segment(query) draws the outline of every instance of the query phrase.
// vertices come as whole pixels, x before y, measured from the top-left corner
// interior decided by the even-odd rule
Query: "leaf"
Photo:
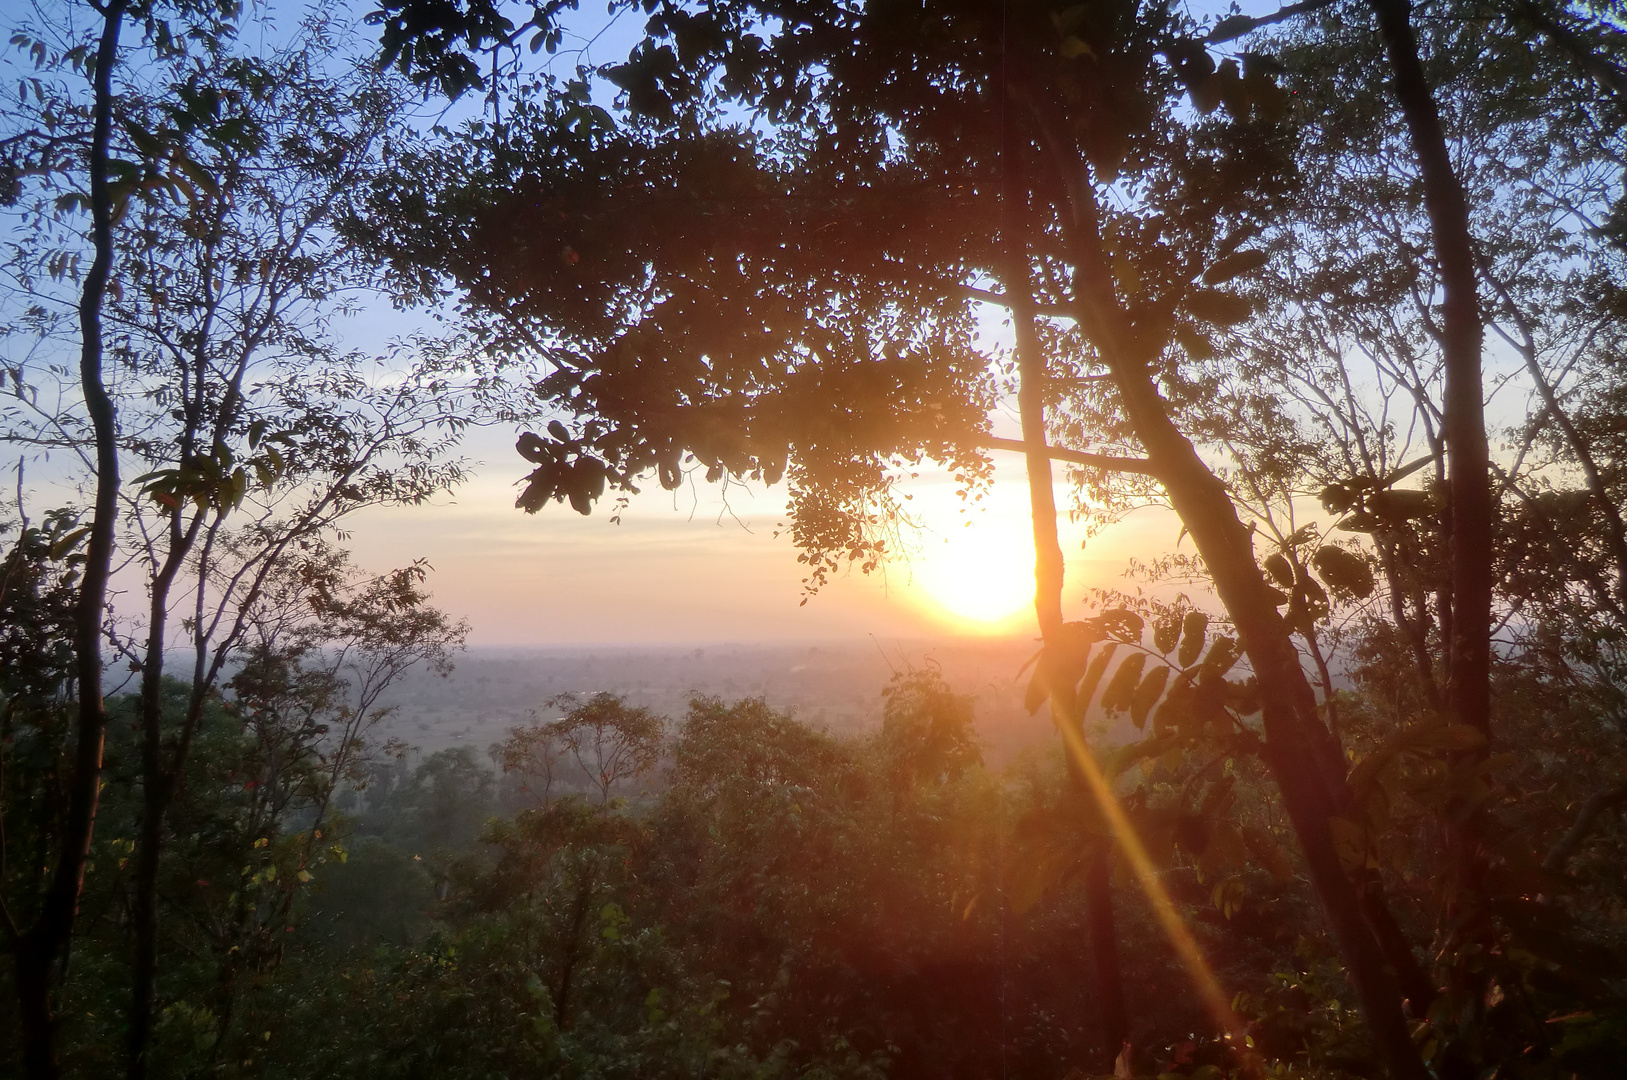
[[[1214,641],[1203,661],[1201,678],[1205,680],[1217,679],[1222,677],[1234,667],[1241,655],[1234,640],[1229,637],[1222,636]]]
[[[1155,734],[1135,743],[1128,744],[1116,750],[1107,760],[1104,766],[1104,771],[1109,778],[1116,778],[1138,762],[1157,757],[1178,745],[1178,739],[1173,735]]]
[[[1276,552],[1267,557],[1263,564],[1264,568],[1273,580],[1279,585],[1285,587],[1292,587],[1294,580],[1292,565],[1282,553]]]
[[[1144,727],[1148,715],[1162,694],[1171,670],[1166,666],[1161,665],[1146,674],[1135,688],[1130,698],[1130,711],[1132,721],[1138,729]]]
[[[1167,654],[1175,648],[1179,641],[1181,626],[1181,620],[1172,614],[1158,619],[1154,625],[1154,647],[1159,653]]]
[[[1015,675],[1019,677],[1030,667],[1034,665],[1044,654],[1044,649],[1042,648],[1031,656],[1021,665]]]
[[[1266,252],[1251,249],[1239,251],[1221,258],[1211,265],[1202,275],[1202,279],[1206,285],[1216,286],[1263,267],[1269,261]]]
[[[1367,507],[1381,518],[1394,522],[1399,522],[1430,515],[1434,510],[1434,504],[1429,492],[1407,489],[1395,490],[1383,490],[1375,492],[1368,498]]]
[[[1119,666],[1103,691],[1101,703],[1102,710],[1110,714],[1126,710],[1130,704],[1130,698],[1141,676],[1146,657],[1144,653],[1136,652],[1125,659]]]
[[[1163,701],[1158,704],[1152,715],[1152,726],[1155,734],[1162,735],[1171,732],[1178,732],[1190,725],[1194,688],[1190,679],[1183,677],[1178,679],[1168,689]]]
[[[1146,622],[1140,615],[1123,608],[1105,610],[1099,617],[1100,624],[1108,633],[1128,643],[1134,644],[1139,642]]]
[[[1107,667],[1118,647],[1118,642],[1108,642],[1091,661],[1078,688],[1076,704],[1081,716],[1086,710]]]
[[[1256,826],[1243,826],[1241,835],[1249,852],[1259,864],[1269,872],[1278,884],[1289,884],[1294,878],[1292,865],[1287,855],[1269,832]]]
[[[1368,851],[1368,833],[1364,826],[1343,816],[1336,816],[1328,819],[1329,830],[1332,834],[1335,848],[1339,858],[1346,871],[1350,871],[1366,866],[1369,860]]]
[[[219,198],[220,189],[215,177],[199,164],[183,153],[178,153],[173,161],[174,167],[206,194],[213,198]]]
[[[1177,661],[1182,668],[1189,668],[1196,660],[1204,648],[1208,618],[1206,614],[1200,611],[1190,611],[1183,617],[1182,634]]]
[[[1082,56],[1094,59],[1096,55],[1094,51],[1087,42],[1075,35],[1069,35],[1063,39],[1060,48],[1061,55],[1067,59],[1075,59]]]
[[[1216,23],[1209,33],[1212,41],[1223,42],[1247,32],[1257,24],[1255,19],[1246,15],[1238,14],[1227,16]]]
[[[1319,500],[1328,514],[1341,513],[1349,509],[1354,503],[1354,495],[1342,484],[1332,484],[1325,487],[1319,495]]]
[[[90,526],[83,526],[64,535],[53,542],[49,549],[49,557],[53,560],[60,560],[77,546],[80,541],[91,531]]]
[[[1347,549],[1333,545],[1323,545],[1313,555],[1311,561],[1313,567],[1325,583],[1337,594],[1365,598],[1373,593],[1376,583],[1371,567],[1365,559]]]
[[[545,442],[533,432],[525,431],[520,434],[516,442],[516,451],[525,459],[535,464],[547,461],[549,457]]]
[[[1207,335],[1183,321],[1176,325],[1173,332],[1176,341],[1191,360],[1201,361],[1211,359],[1217,354],[1214,345]]]
[[[147,131],[132,120],[123,121],[124,130],[139,153],[145,157],[155,159],[165,156],[164,142],[158,137]]]
[[[1229,820],[1214,821],[1210,829],[1208,841],[1198,861],[1198,868],[1204,879],[1212,877],[1222,868],[1241,868],[1247,861],[1248,850],[1243,837],[1237,825]]]
[[[1349,783],[1359,803],[1366,800],[1384,769],[1403,751],[1432,750],[1461,751],[1477,748],[1485,743],[1484,733],[1470,726],[1453,724],[1438,719],[1412,725],[1399,732],[1361,759],[1349,773]]]
[[[1050,696],[1048,681],[1044,677],[1041,669],[1037,668],[1028,683],[1024,697],[1024,706],[1029,715],[1034,715]]]

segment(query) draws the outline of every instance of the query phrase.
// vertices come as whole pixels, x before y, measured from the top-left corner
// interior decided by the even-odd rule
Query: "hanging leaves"
[[[1205,270],[1202,279],[1207,286],[1216,286],[1263,267],[1269,261],[1266,252],[1255,250],[1243,250],[1228,255],[1218,260]]]
[[[1371,566],[1365,559],[1347,549],[1333,545],[1323,545],[1313,554],[1311,562],[1313,567],[1321,578],[1337,595],[1362,599],[1369,597],[1375,589],[1375,580]]]
[[[1089,665],[1078,688],[1077,702],[1081,713],[1087,708],[1110,662],[1119,647],[1117,642],[1109,642],[1098,652]]]
[[[1176,648],[1179,641],[1182,623],[1180,618],[1173,612],[1156,620],[1154,626],[1154,647],[1159,653],[1167,654]]]

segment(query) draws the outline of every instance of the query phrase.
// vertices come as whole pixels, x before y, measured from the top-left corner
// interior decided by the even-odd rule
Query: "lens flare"
[[[1220,1029],[1228,1034],[1239,1053],[1251,1053],[1244,1023],[1234,1010],[1164,886],[1136,831],[1123,811],[1077,725],[1062,722],[1059,726],[1069,753],[1078,765],[1100,809],[1116,836],[1134,874],[1152,905],[1160,926],[1194,981],[1205,1006]]]

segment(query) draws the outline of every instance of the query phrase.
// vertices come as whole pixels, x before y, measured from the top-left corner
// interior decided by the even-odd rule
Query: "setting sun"
[[[923,545],[915,575],[915,584],[930,605],[959,622],[985,629],[1009,629],[1009,623],[1028,609],[1033,597],[1033,548],[1028,523],[1021,518],[986,514],[973,518],[971,522]]]

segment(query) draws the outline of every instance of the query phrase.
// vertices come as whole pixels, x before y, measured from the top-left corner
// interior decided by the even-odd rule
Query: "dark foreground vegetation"
[[[374,754],[335,790],[324,756],[287,721],[334,722],[292,688],[232,708],[210,705],[176,806],[159,878],[163,919],[152,1065],[160,1076],[1061,1077],[1105,1056],[1079,868],[1107,839],[1055,751],[1034,752],[997,774],[982,766],[968,705],[931,669],[899,677],[887,694],[884,729],[869,738],[835,739],[753,701],[699,700],[670,728],[606,696],[573,704],[558,721],[520,727],[488,756],[463,747],[418,760]],[[1258,767],[1242,757],[1211,760],[1175,752],[1136,772],[1125,803],[1184,919],[1241,1013],[1257,1052],[1297,1076],[1371,1075],[1377,1063]],[[127,769],[113,768],[103,799],[74,952],[59,992],[63,1066],[72,1075],[108,1075],[122,1066],[132,848],[140,795]],[[1548,904],[1536,940],[1490,962],[1510,1002],[1493,1007],[1510,1024],[1617,974],[1606,951],[1619,944],[1621,829],[1604,830],[1577,851],[1563,905]],[[1124,892],[1118,923],[1136,1071],[1209,1076],[1234,1066],[1143,902]],[[1422,754],[1404,769],[1377,853],[1403,888],[1410,933],[1423,932],[1432,890]],[[1505,777],[1522,791],[1522,825],[1552,837],[1565,827],[1571,785],[1547,745],[1540,712],[1526,705],[1528,762]],[[1545,1025],[1554,1075],[1609,1075],[1622,1046],[1622,1012],[1586,1009]],[[1387,725],[1389,685],[1377,677],[1342,698],[1352,746],[1364,750]],[[131,701],[114,699],[108,754],[128,761]],[[8,839],[11,859],[29,858],[37,839],[14,817]],[[39,783],[24,755],[13,755],[11,784]],[[15,1063],[17,1029],[8,1026],[3,1051]],[[1511,698],[1538,690],[1510,682]]]
[[[1171,0],[612,0],[631,42],[603,65],[572,1],[380,0],[365,41],[319,14],[290,26],[232,0],[42,0],[14,18],[0,149],[5,364],[0,436],[11,450],[0,606],[0,926],[7,983],[0,1066],[29,1075],[757,1075],[1386,1074],[1400,1080],[1614,1076],[1626,1052],[1622,806],[1627,805],[1627,11],[1619,0],[1307,0],[1257,15],[1196,15]],[[350,513],[435,500],[466,478],[458,440],[471,423],[518,428],[519,511],[588,513],[647,484],[782,484],[807,587],[896,558],[911,522],[904,485],[930,462],[977,498],[998,450],[1022,455],[1029,488],[1039,643],[1025,704],[1051,717],[1062,747],[993,776],[980,766],[963,704],[930,672],[895,684],[879,735],[843,743],[751,703],[701,701],[675,725],[609,697],[570,701],[493,752],[413,758],[371,737],[385,688],[416,664],[444,670],[468,629],[429,606],[421,562],[376,576],[341,550]],[[1180,517],[1178,548],[1139,567],[1147,593],[1084,596],[1066,586],[1056,518],[1065,509],[1100,527],[1151,501]],[[357,302],[416,306],[438,330],[364,357],[337,333]],[[1127,718],[1128,746],[1102,738],[1101,715]]]

